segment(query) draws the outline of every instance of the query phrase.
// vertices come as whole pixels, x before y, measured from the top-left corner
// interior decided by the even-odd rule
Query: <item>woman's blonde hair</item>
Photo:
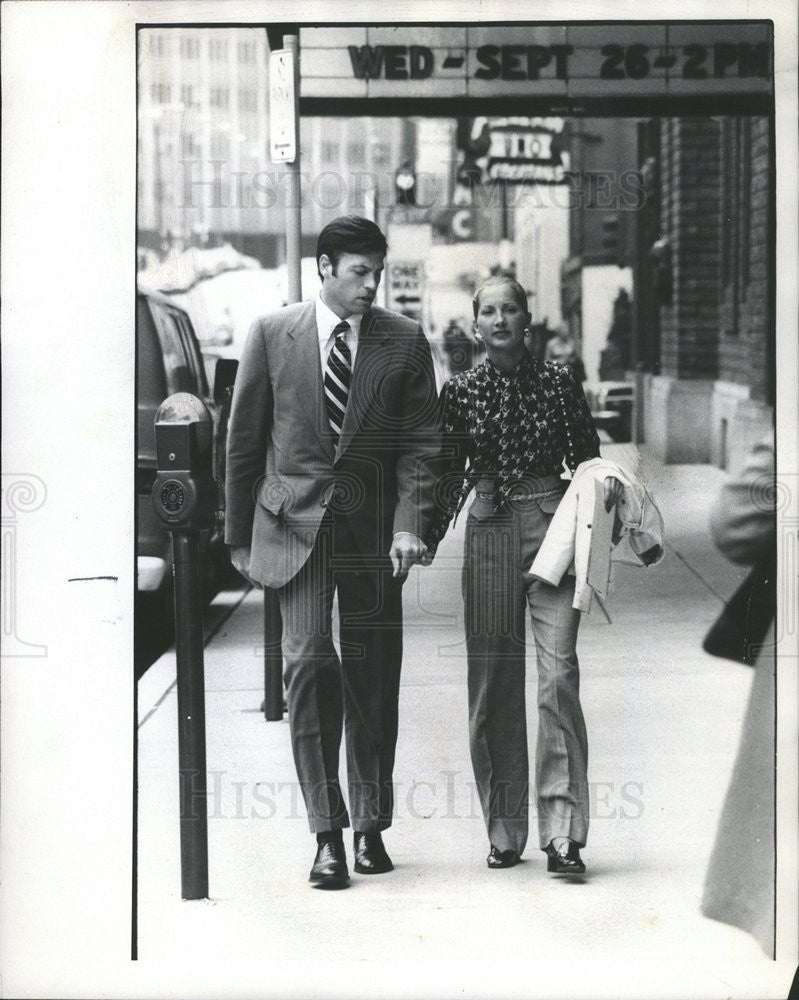
[[[498,275],[489,278],[479,285],[474,294],[472,302],[475,321],[477,318],[479,307],[479,299],[482,292],[489,288],[505,286],[511,289],[513,296],[517,303],[524,312],[529,314],[527,294],[522,285],[514,279],[506,276]]]

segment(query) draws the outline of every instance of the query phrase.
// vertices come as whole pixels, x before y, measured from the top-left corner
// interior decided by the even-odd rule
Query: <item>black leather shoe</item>
[[[342,888],[347,886],[349,879],[349,875],[343,843],[340,839],[329,839],[319,844],[316,856],[308,880],[321,888]]]
[[[491,845],[489,854],[487,857],[487,866],[492,869],[507,868],[514,866],[519,862],[520,858],[517,852],[511,849],[505,851],[501,851],[493,845]]]
[[[555,849],[551,841],[545,849],[547,856],[547,872],[565,875],[583,875],[586,870],[577,846],[573,841],[569,840],[561,845],[559,849]]]
[[[354,836],[354,869],[356,873],[365,874],[377,874],[392,871],[394,867],[384,847],[380,833],[363,833],[355,831]]]

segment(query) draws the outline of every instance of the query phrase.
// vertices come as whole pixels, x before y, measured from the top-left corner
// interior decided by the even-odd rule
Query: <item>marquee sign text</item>
[[[714,22],[697,24],[664,22],[564,25],[474,25],[443,27],[436,25],[389,25],[300,28],[301,97],[479,97],[511,95],[559,95],[565,97],[615,97],[655,95],[769,93],[772,85],[772,46],[769,22]]]

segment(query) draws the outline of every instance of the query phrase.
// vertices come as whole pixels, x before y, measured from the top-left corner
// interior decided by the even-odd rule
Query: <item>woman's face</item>
[[[499,285],[487,288],[480,293],[478,310],[474,326],[476,334],[482,337],[489,359],[496,353],[505,358],[521,358],[525,350],[524,341],[525,330],[529,321],[529,313],[521,307],[510,287]]]

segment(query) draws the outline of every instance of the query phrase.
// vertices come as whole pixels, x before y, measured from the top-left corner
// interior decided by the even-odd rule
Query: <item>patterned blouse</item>
[[[439,402],[445,454],[444,469],[437,488],[437,515],[424,541],[433,549],[444,535],[451,520],[461,510],[475,482],[489,478],[494,480],[494,510],[498,510],[509,496],[531,479],[561,474],[564,461],[572,473],[582,461],[599,456],[599,440],[582,387],[568,366],[538,361],[527,353],[512,372],[505,374],[488,359],[472,369],[452,375],[443,386]]]

